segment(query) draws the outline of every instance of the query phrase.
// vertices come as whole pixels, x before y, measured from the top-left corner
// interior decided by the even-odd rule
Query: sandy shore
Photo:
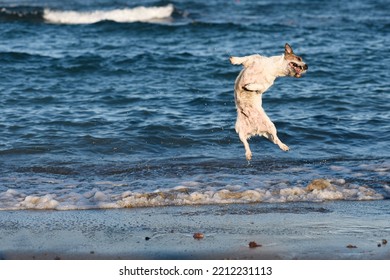
[[[317,203],[215,205],[192,207],[165,207],[111,210],[61,211],[0,211],[0,259],[273,259],[390,259],[390,244],[385,244],[390,238],[390,200],[360,202],[348,201]],[[205,236],[199,240],[193,237],[194,233],[201,233]],[[250,249],[249,242],[254,242],[260,246]]]

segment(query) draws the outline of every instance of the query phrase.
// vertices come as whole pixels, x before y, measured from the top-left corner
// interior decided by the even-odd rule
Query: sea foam
[[[108,190],[103,191],[96,188],[86,192],[74,192],[74,189],[69,193],[62,192],[38,195],[28,195],[13,189],[10,189],[4,192],[0,192],[0,210],[48,209],[64,210],[131,208],[165,206],[220,204],[253,203],[276,203],[299,202],[317,202],[341,200],[353,200],[357,201],[366,200],[379,200],[384,199],[383,195],[368,186],[361,186],[347,183],[342,180],[329,180],[319,179],[313,181],[308,187],[302,186],[281,186],[270,188],[256,188],[248,190],[231,190],[227,189],[213,190],[204,190],[194,189],[185,186],[145,193],[141,192],[134,192],[127,190],[117,193]],[[316,185],[312,186],[315,181]]]
[[[129,8],[109,10],[98,10],[86,12],[74,11],[62,11],[47,9],[44,10],[43,17],[46,22],[57,24],[91,24],[103,21],[113,21],[122,23],[141,22],[151,22],[163,19],[169,18],[172,14],[174,10],[174,6],[170,4],[162,7],[147,7],[141,6],[133,8]]]

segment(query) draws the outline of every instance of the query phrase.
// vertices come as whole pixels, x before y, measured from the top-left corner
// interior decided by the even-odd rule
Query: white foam
[[[122,23],[141,22],[152,22],[158,20],[169,18],[172,14],[174,10],[174,6],[170,4],[162,7],[146,7],[140,6],[140,7],[109,10],[99,10],[87,12],[73,11],[60,11],[48,9],[45,9],[43,15],[45,21],[50,23],[59,24],[91,24],[108,20]]]
[[[41,197],[37,196],[26,196],[24,200],[24,201],[21,202],[21,206],[26,209],[56,209],[58,205],[59,207],[59,203],[52,195],[48,194]]]
[[[0,193],[0,210],[46,209],[65,210],[97,209],[120,208],[152,207],[161,206],[188,205],[222,204],[239,203],[263,203],[308,202],[318,202],[340,200],[377,200],[384,199],[384,196],[368,186],[362,186],[348,183],[341,179],[327,180],[319,179],[320,183],[313,184],[311,188],[304,186],[288,186],[284,183],[281,183],[276,186],[265,188],[257,188],[244,190],[237,185],[234,189],[229,184],[223,189],[213,189],[212,187],[203,189],[184,187],[183,186],[146,193],[129,191],[121,187],[121,191],[116,193],[111,189],[100,190],[95,188],[86,192],[75,192],[74,188],[67,192],[57,192],[55,193],[27,195],[14,189],[10,189]],[[385,192],[390,191],[390,187],[384,186]]]

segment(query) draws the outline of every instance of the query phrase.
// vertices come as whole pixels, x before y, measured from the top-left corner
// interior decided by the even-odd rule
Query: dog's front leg
[[[253,55],[241,57],[236,57],[232,56],[229,58],[231,63],[231,64],[235,65],[239,65],[241,64],[245,67],[249,67],[253,62],[254,60],[259,58],[261,56],[257,54],[255,55]]]
[[[244,86],[243,88],[248,91],[254,91],[258,93],[262,93],[266,91],[267,87],[264,86],[264,85],[256,83],[249,83],[245,85]]]

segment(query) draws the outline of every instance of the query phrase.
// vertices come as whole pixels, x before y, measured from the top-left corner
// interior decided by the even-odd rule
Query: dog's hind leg
[[[277,133],[275,126],[274,125],[270,132],[264,134],[262,135],[271,141],[275,144],[277,144],[281,150],[286,151],[290,150],[288,149],[290,148],[286,145],[278,138]]]
[[[284,151],[288,151],[289,149],[289,147],[282,142],[281,143],[280,139],[275,135],[273,136],[274,140],[273,142],[279,146],[279,148],[283,150]]]
[[[245,151],[245,155],[247,160],[250,161],[252,157],[252,155],[247,138],[243,133],[239,133],[239,137],[241,141],[244,145]]]

